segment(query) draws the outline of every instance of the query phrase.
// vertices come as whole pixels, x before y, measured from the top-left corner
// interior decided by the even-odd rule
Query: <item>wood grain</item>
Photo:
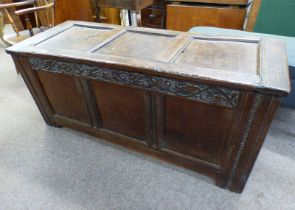
[[[75,78],[65,75],[58,75],[52,74],[45,72],[40,71],[38,74],[39,79],[48,98],[54,111],[54,114],[56,114],[70,118],[78,119],[82,122],[86,123],[90,125],[91,123],[89,115],[88,116],[86,105],[83,99],[81,87],[77,82]]]
[[[170,37],[154,34],[136,33],[130,31],[123,34],[113,41],[102,48],[96,51],[95,53],[99,53],[113,55],[121,56],[126,55],[129,57],[142,58],[156,60],[157,56],[162,50],[163,46],[167,46],[173,37]]]
[[[175,63],[208,68],[221,69],[225,71],[239,72],[251,74],[255,75],[259,75],[259,69],[257,69],[257,63],[259,63],[258,45],[256,43],[252,43],[227,42],[223,42],[207,40],[202,40],[194,39],[187,47],[183,52],[175,61]]]
[[[246,9],[242,8],[220,7],[206,6],[176,5],[169,4],[167,7],[166,25],[167,29],[172,30],[183,31],[187,31],[191,28],[197,26],[208,26],[225,28],[238,29],[242,29],[246,13]]]
[[[90,50],[93,46],[102,42],[107,38],[111,35],[110,34],[111,28],[107,29],[109,28],[96,29],[89,27],[85,27],[73,26],[59,35],[55,36],[49,40],[45,41],[47,42],[42,42],[37,45],[36,46],[42,49],[59,49],[74,50],[78,50],[86,52]],[[80,34],[80,36],[75,36],[76,34]]]
[[[70,0],[55,0],[55,5],[56,3],[55,10],[55,23],[56,25],[64,22],[68,20],[93,21],[92,11],[91,10],[91,6],[89,0],[74,0],[76,1]]]
[[[144,108],[145,98],[145,93],[142,91],[133,88],[125,87],[99,82],[92,82],[93,88],[98,109],[100,112],[101,119],[103,128],[129,136],[135,139],[145,140],[145,112]],[[131,116],[130,113],[134,113]]]

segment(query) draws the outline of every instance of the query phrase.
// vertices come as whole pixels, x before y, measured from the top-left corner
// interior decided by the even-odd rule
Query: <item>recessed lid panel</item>
[[[93,53],[97,53],[127,57],[139,58],[147,60],[157,60],[158,55],[165,50],[168,45],[174,40],[175,36],[171,35],[168,36],[163,34],[148,33],[128,31],[123,34],[117,38]]]
[[[259,47],[257,43],[253,42],[231,41],[209,40],[194,39],[181,53],[176,59],[174,63],[192,66],[209,68],[224,71],[240,72],[243,73],[259,75],[258,64],[259,61],[258,50]]]
[[[90,27],[77,25],[73,25],[73,26],[50,38],[36,45],[35,46],[39,48],[48,49],[74,50],[80,51],[82,52],[86,52],[92,48],[94,46],[102,42],[106,39],[106,34],[111,32],[113,30],[112,28],[102,27]]]

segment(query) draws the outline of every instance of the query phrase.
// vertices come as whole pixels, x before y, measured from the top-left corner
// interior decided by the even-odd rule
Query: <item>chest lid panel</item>
[[[107,44],[93,53],[99,53],[127,57],[137,58],[149,60],[158,60],[157,57],[161,52],[165,51],[168,45],[174,40],[176,36],[174,35],[169,36],[165,35],[150,33],[144,33],[132,31],[127,31],[112,41]]]
[[[223,41],[211,39],[204,40],[195,38],[190,43],[176,59],[175,63],[201,67],[217,69],[225,71],[239,72],[257,75],[259,75],[259,66],[257,65],[259,62],[259,43],[252,43],[241,41],[231,41],[225,40]]]

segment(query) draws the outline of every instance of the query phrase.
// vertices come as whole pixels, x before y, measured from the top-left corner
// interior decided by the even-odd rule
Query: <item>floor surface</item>
[[[58,209],[62,210],[95,209],[103,210],[116,209],[125,210],[157,209],[182,210],[186,209],[215,210],[241,210],[245,209],[254,210],[295,210],[295,110],[284,108],[279,109],[245,189],[242,194],[236,194],[216,187],[211,179],[193,172],[153,159],[111,144],[96,140],[92,137],[64,128],[60,129],[46,126],[32,98],[21,77],[16,74],[14,65],[9,55],[5,54],[4,47],[0,41],[0,210],[17,210],[21,209],[34,210],[49,210]]]

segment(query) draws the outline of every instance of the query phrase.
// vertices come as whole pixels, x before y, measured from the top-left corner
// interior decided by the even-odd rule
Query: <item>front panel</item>
[[[55,114],[65,117],[91,125],[91,121],[89,116],[81,88],[78,81],[72,76],[67,75],[63,74],[53,73],[42,71],[37,71],[38,76]]]
[[[223,107],[216,105],[211,105],[175,97],[165,96],[164,109],[165,116],[164,125],[164,138],[161,143],[162,149],[164,149],[188,156],[196,159],[200,159],[217,165],[221,165],[222,153],[228,139],[229,133],[231,127],[233,115],[233,109]]]
[[[145,128],[145,92],[141,90],[129,87],[102,82],[92,81],[95,97],[97,104],[98,112],[100,113],[101,123],[103,128],[134,138],[141,141],[145,140],[146,131]]]

